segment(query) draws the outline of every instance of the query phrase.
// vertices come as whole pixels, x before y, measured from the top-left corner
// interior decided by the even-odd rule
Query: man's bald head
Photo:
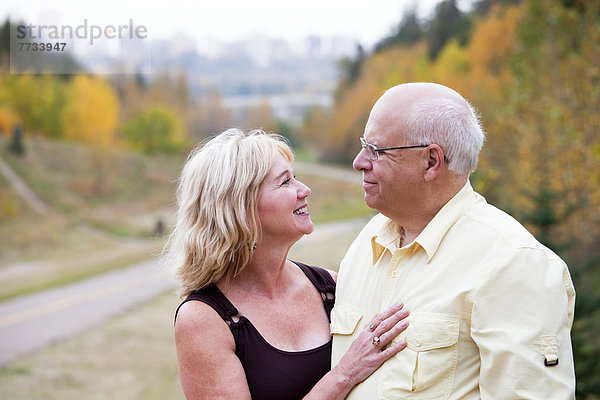
[[[449,164],[449,170],[456,174],[467,174],[475,170],[479,153],[483,145],[485,135],[481,127],[474,109],[461,95],[452,89],[439,84],[423,82],[401,84],[391,88],[384,93],[372,109],[367,126],[375,124],[379,127],[385,127],[394,131],[400,136],[404,143],[428,144],[435,143],[441,145]]]

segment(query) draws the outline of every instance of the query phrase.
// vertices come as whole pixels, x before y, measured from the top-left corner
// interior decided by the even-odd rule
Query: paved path
[[[20,357],[31,353],[43,346],[71,337],[104,321],[111,316],[125,311],[138,303],[149,300],[166,291],[174,288],[174,283],[158,270],[158,261],[147,261],[126,268],[109,272],[87,280],[15,299],[0,304],[0,365],[4,365]]]
[[[175,283],[159,270],[158,261],[154,260],[136,264],[126,268],[112,271],[83,281],[25,296],[12,300],[0,304],[0,366],[32,353],[42,347],[52,343],[70,338],[83,331],[102,323],[112,316],[126,311],[137,304],[147,301],[167,291],[175,289]],[[321,241],[352,229],[357,229],[365,224],[366,218],[348,220],[318,225],[314,233],[301,239],[295,246],[304,246]]]
[[[0,366],[5,365],[46,345],[72,337],[85,330],[100,324],[113,315],[124,312],[134,306],[175,288],[175,284],[158,270],[158,262],[156,260],[139,263],[123,269],[116,270],[79,282],[0,303]],[[313,234],[305,237],[294,246],[302,246],[319,241],[365,224],[365,219],[359,219],[319,225]],[[27,185],[0,158],[0,173],[7,178],[15,189],[32,208],[41,214],[48,208]],[[334,167],[327,167],[301,163],[295,163],[294,167],[306,173],[359,184],[361,180],[361,174],[352,171]],[[27,265],[18,265],[0,272],[5,275],[17,274],[24,279],[48,261]]]

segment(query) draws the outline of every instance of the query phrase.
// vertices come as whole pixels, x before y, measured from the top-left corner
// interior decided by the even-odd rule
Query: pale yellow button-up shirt
[[[398,230],[393,222],[381,214],[374,217],[359,234],[341,263],[336,290],[336,303],[332,313],[333,355],[331,364],[336,365],[357,335],[375,315],[399,300],[410,309],[409,328],[398,337],[407,339],[407,346],[351,392],[347,399],[546,399],[574,399],[575,381],[570,332],[573,320],[575,293],[567,266],[558,256],[535,240],[516,220],[489,204],[468,184],[447,203],[412,243],[400,248]]]

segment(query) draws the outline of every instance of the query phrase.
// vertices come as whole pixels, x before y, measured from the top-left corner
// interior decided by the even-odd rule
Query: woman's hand
[[[403,320],[410,314],[408,310],[404,308],[402,303],[397,303],[373,318],[367,326],[352,343],[349,349],[331,373],[337,373],[353,387],[367,378],[388,359],[406,347],[406,340],[401,340],[395,343],[391,343],[395,337],[407,328],[408,322]]]

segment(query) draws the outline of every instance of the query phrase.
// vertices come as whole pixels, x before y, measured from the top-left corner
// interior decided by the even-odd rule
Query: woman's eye
[[[288,184],[291,180],[291,178],[287,178],[282,184],[282,186]]]

